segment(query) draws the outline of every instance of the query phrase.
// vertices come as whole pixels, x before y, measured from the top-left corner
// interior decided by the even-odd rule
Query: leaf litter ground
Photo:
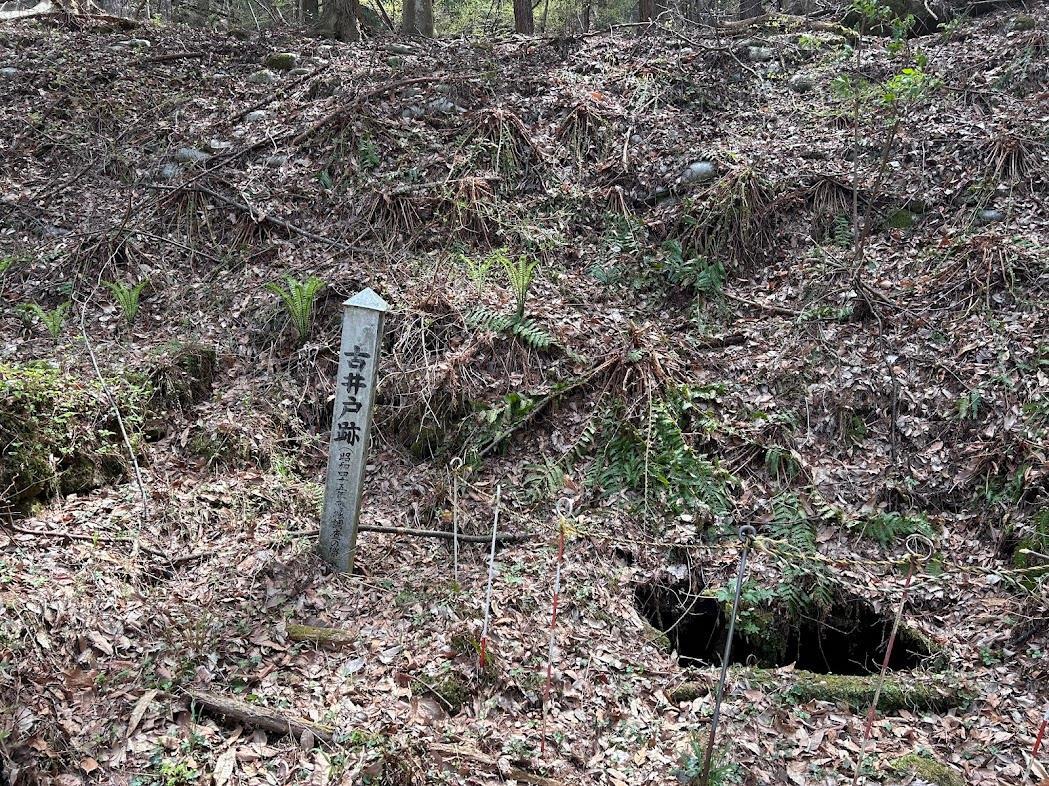
[[[774,499],[794,498],[835,581],[891,614],[902,592],[901,542],[882,548],[861,534],[875,512],[920,511],[934,528],[942,571],[922,571],[910,595],[907,622],[934,642],[975,700],[945,713],[897,711],[875,723],[870,783],[922,782],[891,765],[916,750],[941,758],[972,784],[1019,783],[1046,700],[1046,584],[1018,584],[1002,545],[1014,527],[1026,533],[1046,503],[1046,426],[1045,9],[1037,6],[1034,30],[1016,30],[1011,16],[984,17],[957,34],[916,39],[945,87],[906,120],[880,195],[872,184],[882,138],[877,121],[865,122],[857,149],[847,108],[832,99],[830,81],[845,67],[882,80],[896,67],[880,40],[858,62],[844,58],[841,38],[773,25],[727,52],[664,36],[421,44],[349,48],[282,36],[220,37],[169,27],[118,33],[97,24],[16,23],[0,31],[0,57],[19,69],[3,86],[2,213],[4,363],[46,359],[85,379],[92,373],[70,327],[57,346],[18,315],[18,304],[74,301],[109,372],[142,370],[176,341],[197,340],[220,349],[220,375],[209,400],[185,410],[146,451],[151,517],[142,523],[133,483],[56,499],[0,531],[5,771],[24,782],[179,783],[393,782],[674,783],[687,776],[690,740],[706,731],[712,699],[671,700],[681,683],[712,684],[716,668],[678,663],[637,613],[636,586],[699,573],[713,589],[730,581],[738,554],[731,538],[711,542],[703,527],[732,532],[734,520],[775,526]],[[505,530],[535,537],[499,549],[492,618],[493,672],[474,669],[487,571],[484,546],[464,546],[456,585],[448,543],[368,532],[361,539],[361,577],[331,575],[313,555],[340,300],[369,284],[394,305],[363,520],[377,526],[447,527],[450,487],[446,459],[417,449],[423,425],[450,432],[523,390],[537,399],[611,358],[610,369],[535,416],[460,485],[462,527],[486,533],[498,484]],[[703,410],[715,423],[688,437],[737,479],[729,509],[675,511],[635,490],[607,494],[592,482],[593,459],[566,462],[597,412],[620,401],[641,422],[661,391],[679,382],[711,393]],[[790,700],[791,670],[731,669],[721,745],[743,783],[833,784],[850,777],[865,714],[832,702]],[[478,287],[464,262],[501,245],[535,254],[542,266],[527,311],[557,343],[547,352],[468,323],[473,308],[508,313],[513,299],[494,269]],[[191,711],[183,692],[191,687],[234,696],[334,727],[338,744],[316,746]],[[575,499],[564,572],[546,756],[538,753],[557,525],[554,502]],[[288,272],[330,282],[304,346],[298,348],[266,283]],[[835,242],[834,222],[849,210],[854,157],[861,158],[861,195],[881,218],[865,254],[863,296],[855,290],[848,242]],[[722,293],[667,287],[668,239],[685,239],[725,260]],[[140,319],[127,329],[98,282],[149,278]],[[716,186],[751,183],[750,214],[725,212],[726,223],[691,221],[717,200]],[[347,628],[355,641],[333,652],[288,639],[292,622]],[[754,556],[753,579],[775,587],[795,547],[774,537]],[[295,51],[306,70],[260,84],[248,80],[271,51]],[[547,494],[536,493],[534,465],[554,464]],[[746,62],[750,45],[775,49],[774,65]],[[698,160],[714,163],[715,185],[690,180]],[[787,80],[799,72],[814,85],[802,94]],[[441,688],[454,674],[460,694]]]

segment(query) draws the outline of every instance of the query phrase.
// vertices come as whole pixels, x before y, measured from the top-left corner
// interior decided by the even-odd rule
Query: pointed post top
[[[389,311],[389,304],[371,288],[366,288],[344,302],[344,307],[352,307],[375,311],[384,312]]]

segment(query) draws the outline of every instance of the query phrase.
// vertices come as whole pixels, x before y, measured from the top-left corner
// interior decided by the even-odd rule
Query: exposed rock
[[[265,59],[264,64],[266,68],[275,71],[290,71],[298,66],[299,56],[291,52],[282,52],[280,53],[272,53]]]
[[[680,175],[679,180],[682,183],[696,183],[708,181],[716,176],[717,171],[717,167],[715,163],[707,160],[699,160],[690,164]]]
[[[1028,31],[1036,29],[1037,23],[1034,17],[1024,14],[1017,14],[1009,19],[1006,24],[1007,31],[1017,32]]]
[[[178,150],[175,155],[175,160],[182,163],[191,163],[189,164],[201,163],[209,159],[209,154],[193,148],[183,147]]]
[[[14,67],[5,67],[0,69],[0,78],[4,78],[8,79],[13,78],[19,74],[20,70]]]
[[[747,56],[750,61],[755,62],[767,62],[776,59],[776,52],[772,48],[760,46],[750,46],[747,50]]]
[[[311,69],[304,67],[295,67],[290,70],[289,73],[290,76],[303,76],[307,75],[311,73]]]
[[[459,107],[451,100],[443,96],[439,96],[428,102],[426,108],[431,114],[452,114],[458,111]]]
[[[170,162],[163,164],[157,172],[157,178],[163,180],[172,180],[176,178],[181,171],[181,169],[178,164]]]
[[[232,148],[232,143],[226,140],[212,139],[207,142],[206,147],[208,153],[213,154],[224,152]]]
[[[244,118],[245,123],[256,123],[264,121],[268,117],[268,113],[263,110],[256,110],[249,112]]]
[[[413,55],[417,54],[415,48],[409,45],[397,42],[392,42],[387,47],[387,51],[396,55]]]
[[[279,168],[285,165],[289,160],[289,156],[285,154],[275,154],[265,158],[265,164],[272,168]]]
[[[981,209],[977,215],[978,220],[983,223],[991,223],[1003,220],[1005,216],[1003,212],[995,209]]]
[[[278,78],[276,74],[272,70],[266,69],[262,69],[253,73],[247,77],[247,82],[255,84],[273,84],[277,82]]]
[[[133,48],[138,49],[147,49],[152,47],[152,42],[146,39],[134,38],[113,43],[110,47],[112,49]]]
[[[386,58],[387,65],[391,68],[398,69],[402,67],[404,62],[402,57],[393,55]]]
[[[796,73],[789,81],[789,86],[794,92],[801,93],[806,93],[811,91],[815,86],[816,82],[812,77],[806,74]]]
[[[339,83],[336,79],[319,79],[311,81],[306,97],[309,101],[326,98],[334,95]]]

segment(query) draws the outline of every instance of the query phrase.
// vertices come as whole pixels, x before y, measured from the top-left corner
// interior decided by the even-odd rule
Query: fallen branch
[[[184,59],[194,59],[206,57],[210,52],[204,51],[185,51],[155,56],[147,59],[143,62],[150,63],[164,63],[176,61]]]
[[[237,210],[246,213],[257,223],[266,223],[279,228],[291,234],[296,234],[325,244],[343,251],[372,255],[372,250],[357,246],[352,246],[326,236],[308,230],[290,222],[272,216],[265,213],[257,214],[248,202],[241,203],[204,186],[196,184],[184,184],[180,186],[165,186],[157,184],[148,184],[148,188],[170,192],[176,192],[182,190],[191,190],[209,197],[215,201]]]
[[[374,532],[417,537],[428,537],[451,540],[456,539],[456,534],[451,531],[421,529],[362,524],[358,526],[358,531],[365,532]],[[498,544],[523,542],[534,539],[537,535],[531,532],[516,534],[498,534],[496,540]],[[492,538],[488,535],[478,534],[466,534],[459,532],[457,538],[459,542],[478,543],[490,543]],[[319,534],[319,529],[295,531],[297,535],[307,536]]]
[[[523,417],[499,433],[494,437],[477,452],[477,458],[483,458],[487,455],[518,430],[530,422],[548,406],[553,401],[563,397],[592,381],[596,376],[620,360],[618,356],[608,359],[584,374],[563,386],[558,387],[539,400],[531,410]]]
[[[284,735],[289,735],[301,740],[307,733],[317,740],[329,743],[333,741],[334,730],[330,727],[282,712],[276,709],[255,705],[236,699],[193,689],[188,689],[185,694],[204,711],[230,719],[246,726]]]
[[[454,745],[439,743],[431,743],[429,746],[430,750],[450,757],[462,758],[488,766],[496,771],[500,771],[499,764],[497,760],[478,751]],[[543,776],[528,772],[512,766],[506,774],[509,779],[531,784],[535,786],[562,786],[562,782]]]
[[[391,91],[412,85],[433,82],[447,83],[454,81],[463,81],[473,77],[469,75],[452,76],[446,75],[434,75],[422,77],[413,77],[386,83],[358,95],[351,103],[340,107],[319,119],[315,123],[292,139],[291,143],[292,147],[297,147],[316,132],[328,125],[352,113],[365,101],[379,96]]]
[[[309,642],[321,647],[337,648],[350,645],[357,641],[357,636],[351,632],[338,628],[318,627],[299,624],[288,624],[286,628],[288,639],[294,642]]]
[[[323,65],[304,75],[286,85],[282,85],[279,91],[275,91],[265,98],[242,110],[232,117],[232,122],[238,122],[252,112],[264,108],[282,96],[288,95],[290,91],[297,87],[303,83],[311,80],[323,72],[328,69],[329,65]]]
[[[802,312],[782,306],[771,304],[749,299],[735,294],[727,290],[723,290],[723,295],[727,298],[736,302],[764,310],[793,317],[799,317]]]

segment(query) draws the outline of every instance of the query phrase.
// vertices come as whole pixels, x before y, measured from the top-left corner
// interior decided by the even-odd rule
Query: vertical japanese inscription
[[[384,315],[389,306],[373,290],[366,289],[344,303],[343,323],[326,483],[324,508],[320,536],[320,554],[340,571],[352,572],[355,553],[361,501],[368,450]]]

